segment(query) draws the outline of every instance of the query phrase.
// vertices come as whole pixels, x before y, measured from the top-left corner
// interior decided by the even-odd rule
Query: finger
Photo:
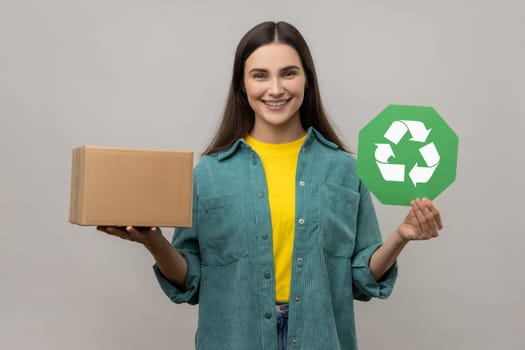
[[[99,231],[109,234],[108,232],[108,228],[112,227],[110,226],[98,226],[95,228]]]
[[[131,239],[136,241],[140,239],[143,233],[141,231],[139,227],[129,226],[128,225],[125,229],[125,230]]]
[[[156,231],[159,230],[157,227],[143,227],[127,226],[125,229],[131,240],[138,242],[143,242],[147,235]]]
[[[423,239],[429,239],[432,235],[435,230],[432,226],[428,219],[427,215],[429,215],[428,211],[423,204],[422,199],[416,199],[415,202],[415,209],[414,209],[416,216],[420,233],[420,237]]]
[[[147,234],[151,232],[161,231],[160,230],[160,228],[155,226],[153,227],[135,227],[139,232],[143,234]]]
[[[412,216],[413,221],[412,225],[413,224],[418,231],[421,231],[422,229],[420,221],[420,210],[417,203],[418,199],[414,199],[416,200],[411,201],[411,205],[410,212]]]
[[[431,212],[435,219],[439,230],[443,229],[443,225],[440,213],[439,211],[436,207],[431,200],[427,199],[427,206]]]
[[[116,236],[126,240],[129,240],[130,238],[128,234],[125,231],[118,227],[112,226],[108,226],[102,231],[107,233],[109,233],[108,234]]]
[[[432,237],[436,237],[438,233],[439,229],[439,225],[437,220],[436,217],[432,211],[433,204],[428,199],[424,198],[420,203],[422,212],[426,219],[425,224],[426,222],[427,234],[428,235]]]
[[[408,213],[405,219],[407,224],[408,223],[412,225],[417,226],[418,226],[418,223],[416,213],[417,208],[416,201],[417,200],[411,200],[409,208]]]

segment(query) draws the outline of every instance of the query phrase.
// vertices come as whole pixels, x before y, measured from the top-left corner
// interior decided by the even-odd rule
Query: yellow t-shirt
[[[265,173],[268,190],[268,194],[272,225],[272,233],[275,273],[276,301],[285,302],[289,301],[295,221],[295,186],[297,161],[299,152],[306,135],[295,141],[283,144],[269,144],[254,139],[248,135],[245,139],[261,159]]]

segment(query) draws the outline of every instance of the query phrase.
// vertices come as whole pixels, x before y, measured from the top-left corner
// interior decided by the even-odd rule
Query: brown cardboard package
[[[149,150],[87,146],[81,146],[73,150],[70,207],[69,222],[81,225],[142,226],[177,227],[190,227],[192,220],[192,187],[193,153],[189,152]]]

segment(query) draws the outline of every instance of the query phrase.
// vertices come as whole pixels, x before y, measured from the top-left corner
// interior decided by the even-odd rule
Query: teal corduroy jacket
[[[174,303],[199,304],[199,316],[195,347],[200,350],[269,350],[277,349],[274,267],[272,248],[272,228],[264,170],[260,158],[244,140],[240,139],[226,151],[203,157],[194,170],[193,224],[191,228],[175,229],[172,243],[188,262],[187,284],[185,290],[179,290],[165,278],[156,265],[154,269],[162,289]],[[350,154],[341,150],[311,127],[300,151],[296,174],[296,220],[293,252],[287,349],[326,350],[357,349],[353,299],[366,301],[373,297],[384,298],[390,296],[397,274],[397,265],[393,266],[380,281],[375,281],[369,269],[369,260],[374,251],[381,246],[382,240],[370,193],[356,176],[356,159]]]

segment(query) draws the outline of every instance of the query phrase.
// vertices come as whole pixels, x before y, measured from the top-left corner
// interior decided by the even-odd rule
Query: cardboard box
[[[192,220],[192,187],[193,153],[189,152],[131,149],[89,146],[81,146],[73,150],[70,207],[69,222],[81,225],[135,226],[190,227]]]

